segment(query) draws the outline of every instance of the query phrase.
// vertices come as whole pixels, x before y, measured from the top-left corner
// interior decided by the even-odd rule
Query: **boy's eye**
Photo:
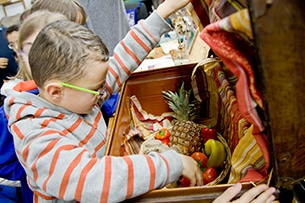
[[[103,90],[102,91],[106,88],[105,83],[106,85],[106,81],[105,80],[99,88],[99,90]]]
[[[99,92],[103,91],[106,87],[105,86],[105,82],[104,82],[101,84],[102,85],[97,88],[93,89],[95,91]]]

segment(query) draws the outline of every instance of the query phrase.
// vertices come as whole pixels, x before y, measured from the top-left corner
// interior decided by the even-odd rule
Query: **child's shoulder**
[[[1,95],[7,96],[5,92],[9,89],[13,89],[19,82],[22,82],[22,80],[20,79],[15,78],[15,79],[8,80],[4,82],[3,86],[1,88]]]

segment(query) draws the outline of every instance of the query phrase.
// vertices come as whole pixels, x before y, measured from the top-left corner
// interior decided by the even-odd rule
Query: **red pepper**
[[[216,133],[216,129],[214,128],[210,125],[209,126],[202,128],[202,136],[204,143],[208,140],[211,139],[216,139],[217,137]]]
[[[162,139],[161,142],[164,144],[169,146],[170,139],[168,138],[164,138],[166,139]]]
[[[160,130],[156,132],[155,137],[156,139],[161,140],[165,139],[170,137],[170,131],[168,130],[169,129],[164,128],[160,129]]]

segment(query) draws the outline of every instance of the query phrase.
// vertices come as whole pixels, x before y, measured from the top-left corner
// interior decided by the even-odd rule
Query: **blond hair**
[[[43,27],[52,22],[62,20],[67,20],[66,16],[62,14],[57,13],[53,13],[49,11],[45,10],[40,10],[29,15],[20,27],[19,31],[18,50],[19,51],[21,51],[23,47],[22,46],[22,45],[27,38],[36,32],[40,31]],[[30,80],[32,79],[32,75],[27,71],[24,63],[22,59],[20,57],[19,59],[19,70],[15,78],[23,79],[24,80]]]
[[[107,62],[109,59],[109,53],[107,48],[98,35],[97,35],[90,30],[76,23],[69,21],[58,21],[48,25],[40,31],[33,44],[29,54],[29,62],[33,78],[38,87],[43,88],[45,84],[45,82],[54,79],[58,79],[64,82],[71,82],[75,81],[87,75],[88,70],[85,68],[91,68],[90,64],[93,62]]]
[[[31,13],[32,13],[39,10],[48,10],[52,12],[56,12],[60,13],[64,15],[70,20],[74,22],[76,22],[82,25],[86,24],[86,14],[84,9],[77,0],[36,0],[31,7]]]

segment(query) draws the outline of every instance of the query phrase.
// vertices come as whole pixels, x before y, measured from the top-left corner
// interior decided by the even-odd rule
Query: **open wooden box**
[[[304,179],[305,175],[304,165],[305,127],[304,104],[305,95],[302,88],[305,84],[304,75],[304,42],[303,38],[305,27],[304,10],[305,6],[304,1],[262,1],[248,0],[254,37],[254,43],[257,51],[258,69],[255,75],[259,76],[256,82],[263,95],[267,121],[266,122],[268,134],[271,138],[270,144],[272,149],[271,159],[274,172],[272,177],[276,187],[280,192],[280,202],[291,202],[293,183]],[[128,109],[128,98],[132,95],[136,94],[144,109],[149,113],[160,114],[167,108],[164,104],[161,97],[161,90],[174,89],[180,80],[190,81],[190,74],[195,64],[136,73],[131,76],[122,89],[120,102],[115,116],[109,128],[112,128],[107,154],[122,156],[122,147],[123,133],[128,131],[130,117]],[[131,201],[133,202],[210,202],[230,185],[224,184],[213,186],[154,190]],[[243,189],[250,188],[251,184],[245,184]],[[287,12],[282,12],[282,7],[286,8]]]
[[[191,89],[191,74],[196,64],[188,64],[179,66],[164,68],[133,73],[125,83],[120,94],[120,98],[116,112],[114,117],[109,124],[110,136],[110,140],[108,144],[107,151],[107,155],[122,156],[124,153],[124,149],[122,144],[126,135],[130,128],[131,115],[130,110],[130,97],[136,95],[143,108],[146,112],[157,116],[163,114],[161,113],[170,111],[162,95],[161,91],[166,90],[176,91],[179,84],[184,81],[187,89]],[[128,201],[135,202],[211,202],[230,186],[230,184],[220,184],[213,186],[189,187],[181,188],[161,189],[155,190],[143,195]],[[251,187],[251,183],[243,183],[243,190],[240,194]]]

